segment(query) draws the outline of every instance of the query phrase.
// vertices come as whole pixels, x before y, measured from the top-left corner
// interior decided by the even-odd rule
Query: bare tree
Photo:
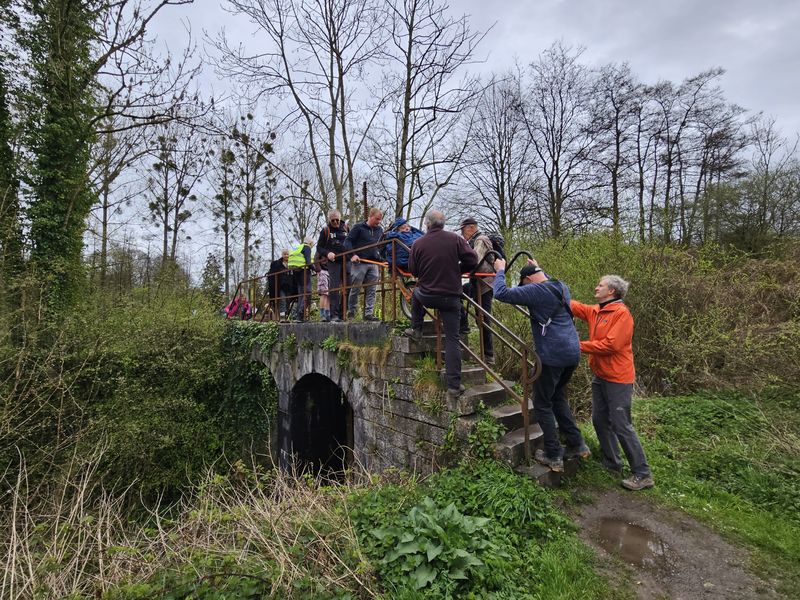
[[[504,234],[512,229],[529,226],[531,222],[530,206],[536,181],[533,173],[532,154],[532,142],[520,117],[520,82],[518,74],[508,73],[501,78],[493,77],[484,90],[480,97],[465,159],[464,177],[472,192],[469,196],[478,195],[479,209],[470,201],[470,211],[478,213],[481,217],[481,223]]]
[[[537,167],[542,175],[546,193],[547,217],[552,237],[560,237],[564,232],[564,218],[567,210],[576,209],[575,203],[586,197],[593,184],[589,159],[595,142],[596,133],[589,128],[590,74],[578,61],[583,50],[574,50],[557,41],[541,54],[538,60],[531,65],[531,80],[521,106],[525,124],[537,158]]]
[[[192,215],[191,205],[197,198],[194,189],[196,185],[205,175],[207,157],[206,140],[197,127],[184,126],[174,122],[159,126],[160,132],[156,139],[155,146],[150,149],[150,155],[156,160],[151,166],[151,173],[148,178],[150,220],[159,225],[162,235],[162,264],[176,259],[176,250],[181,228]]]
[[[463,114],[469,111],[477,92],[477,81],[471,78],[457,79],[463,67],[473,61],[475,50],[485,34],[471,31],[466,16],[454,18],[449,15],[447,6],[434,0],[397,0],[390,4],[389,41],[385,54],[390,66],[397,67],[386,76],[385,84],[390,90],[389,108],[391,115],[379,130],[374,128],[372,149],[378,168],[386,178],[386,184],[394,190],[393,215],[410,217],[415,202],[424,196],[431,202],[440,189],[449,183],[459,167],[465,146],[454,134]]]
[[[354,212],[356,193],[354,169],[365,136],[382,101],[372,99],[365,77],[383,45],[380,5],[376,0],[229,0],[230,12],[248,18],[264,32],[270,46],[264,53],[250,54],[242,47],[232,47],[223,35],[214,43],[220,53],[218,65],[228,75],[263,86],[258,94],[277,93],[286,99],[289,109],[283,120],[285,129],[302,131],[302,140],[308,149],[314,173],[314,190],[305,190],[303,194],[319,195],[324,205],[343,210],[345,202]]]

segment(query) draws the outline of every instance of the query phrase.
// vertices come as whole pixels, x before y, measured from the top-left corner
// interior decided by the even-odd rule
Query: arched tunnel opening
[[[314,373],[302,377],[292,390],[290,408],[290,426],[291,450],[298,469],[304,472],[333,476],[344,471],[352,462],[353,434],[353,415],[352,410],[341,388],[327,377]]]

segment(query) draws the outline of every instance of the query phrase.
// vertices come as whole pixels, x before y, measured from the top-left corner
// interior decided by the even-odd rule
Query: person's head
[[[429,231],[432,228],[443,228],[446,220],[443,212],[436,210],[431,210],[426,213],[424,220],[426,227]]]
[[[308,246],[312,248],[314,244],[314,240],[310,237],[305,237],[303,243]]]
[[[369,210],[367,221],[366,220],[367,225],[371,227],[375,227],[379,225],[383,217],[383,212],[379,209],[374,207]]]
[[[288,261],[289,255],[289,250],[287,249],[283,249],[281,253],[281,260],[285,262]]]
[[[547,277],[543,270],[538,265],[528,264],[520,270],[520,280],[518,285],[534,284],[544,282],[547,278]]]
[[[400,232],[405,232],[410,231],[411,228],[406,219],[402,217],[397,217],[390,228],[392,230]]]
[[[335,209],[330,209],[327,214],[328,222],[332,226],[338,228],[341,222],[341,212]]]
[[[476,219],[469,217],[462,220],[460,224],[461,235],[466,239],[470,239],[478,230],[478,225]]]
[[[605,275],[600,280],[598,284],[595,288],[595,298],[599,303],[608,302],[614,300],[623,300],[629,288],[630,283],[617,275]]]

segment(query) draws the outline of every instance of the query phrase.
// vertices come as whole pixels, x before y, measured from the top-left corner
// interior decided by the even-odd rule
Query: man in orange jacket
[[[592,418],[603,456],[603,464],[608,469],[621,474],[624,468],[618,451],[621,444],[633,475],[622,481],[622,486],[630,490],[639,490],[654,487],[654,481],[639,439],[632,425],[631,416],[632,395],[635,373],[632,349],[632,339],[634,327],[633,317],[623,300],[630,284],[617,275],[605,275],[595,288],[595,298],[599,304],[588,305],[572,300],[571,307],[574,316],[588,322],[589,340],[580,342],[581,351],[589,355],[589,364],[594,374],[592,385]]]

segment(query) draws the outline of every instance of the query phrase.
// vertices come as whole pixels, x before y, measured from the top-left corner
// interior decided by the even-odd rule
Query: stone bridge
[[[370,472],[380,472],[390,467],[428,473],[457,456],[459,445],[465,441],[481,414],[495,418],[506,432],[496,442],[496,454],[514,465],[520,465],[524,456],[524,438],[520,404],[508,402],[506,392],[500,384],[488,381],[483,367],[464,362],[461,381],[468,389],[459,399],[448,401],[442,384],[443,374],[435,370],[436,337],[431,323],[426,323],[425,334],[420,342],[394,334],[391,323],[370,323],[305,323],[280,325],[279,341],[268,354],[255,347],[253,358],[269,367],[278,388],[277,450],[280,467],[320,470],[329,473],[360,465]],[[540,443],[541,432],[536,424],[530,426],[530,441],[532,449]],[[528,475],[550,478],[547,468],[527,467]]]

